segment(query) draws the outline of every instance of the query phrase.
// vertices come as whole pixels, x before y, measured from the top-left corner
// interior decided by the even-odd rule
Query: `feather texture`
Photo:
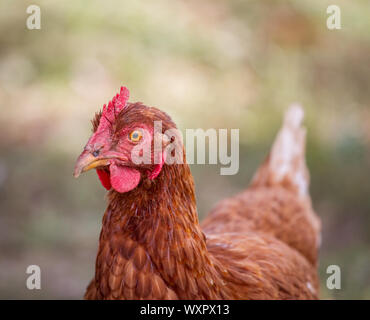
[[[137,187],[121,194],[112,188],[108,194],[108,207],[104,215],[96,263],[95,277],[88,287],[85,295],[85,299],[314,299],[318,298],[317,250],[319,241],[320,223],[312,208],[308,192],[308,172],[304,160],[304,131],[300,126],[302,115],[301,109],[295,107],[288,112],[282,128],[267,159],[257,172],[250,187],[245,191],[216,205],[201,225],[198,220],[193,179],[183,151],[184,164],[163,165],[156,179],[149,179],[140,168],[141,180]],[[162,120],[164,131],[176,127],[168,115],[154,108],[147,107],[140,103],[126,103],[128,95],[122,99],[118,97],[104,109],[103,114],[118,104],[119,113],[103,121],[112,121],[112,139],[119,144],[119,132],[125,128],[139,124],[153,125],[153,121]],[[93,131],[98,132],[103,118],[102,113],[97,113],[93,123]]]

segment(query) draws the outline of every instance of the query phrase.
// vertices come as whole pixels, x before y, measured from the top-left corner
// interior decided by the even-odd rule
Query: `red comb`
[[[97,132],[99,132],[103,131],[109,127],[114,121],[116,117],[120,112],[126,105],[129,98],[129,90],[125,87],[121,86],[120,93],[113,97],[112,101],[109,102],[107,107],[104,103],[102,112],[102,116],[98,127]]]

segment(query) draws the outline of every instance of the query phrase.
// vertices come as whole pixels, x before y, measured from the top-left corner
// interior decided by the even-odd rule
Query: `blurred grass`
[[[300,101],[305,107],[308,132],[307,160],[311,173],[311,191],[315,208],[323,220],[323,243],[321,253],[320,272],[322,280],[322,298],[346,299],[370,299],[370,202],[369,191],[370,91],[368,87],[370,79],[370,3],[366,1],[336,1],[342,12],[342,30],[330,31],[326,28],[326,9],[331,1],[243,1],[239,0],[193,1],[105,1],[76,1],[70,2],[42,1],[32,2],[41,6],[42,30],[26,30],[26,8],[31,2],[4,0],[0,3],[0,292],[0,298],[81,298],[93,271],[102,214],[105,206],[104,192],[92,173],[75,182],[71,174],[75,160],[90,133],[90,118],[124,84],[130,88],[132,100],[160,107],[171,115],[180,128],[241,128],[240,173],[235,176],[220,176],[217,166],[191,165],[195,177],[199,211],[202,218],[216,201],[244,189],[252,174],[266,154],[280,125],[283,111],[291,102]],[[43,272],[41,292],[28,291],[25,286],[26,268],[30,264],[39,264]],[[334,292],[326,289],[326,267],[331,264],[340,265],[342,272],[342,289]]]

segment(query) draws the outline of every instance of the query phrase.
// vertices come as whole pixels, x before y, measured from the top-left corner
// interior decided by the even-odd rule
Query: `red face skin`
[[[99,120],[99,124],[96,130],[87,143],[83,151],[77,161],[74,174],[76,178],[82,172],[95,168],[102,184],[107,190],[113,189],[121,193],[127,192],[137,187],[143,175],[147,175],[148,179],[155,179],[161,171],[164,160],[159,164],[154,165],[153,144],[153,127],[147,124],[137,122],[131,122],[126,126],[118,130],[120,118],[120,112],[125,108],[128,97],[127,89],[123,88],[119,96],[118,94],[108,106],[104,106],[102,114]],[[137,164],[132,157],[136,154],[145,157],[145,163]],[[135,131],[139,131],[142,135],[141,139],[137,141],[131,138],[130,134]],[[147,153],[143,150],[149,150]]]
[[[134,124],[133,126],[120,130],[117,141],[117,135],[111,135],[109,131],[106,131],[97,135],[94,134],[89,140],[85,148],[78,161],[93,156],[96,163],[101,164],[96,170],[102,184],[108,191],[112,188],[121,193],[127,192],[137,187],[141,179],[141,176],[146,174],[149,179],[155,179],[160,172],[163,165],[163,162],[153,167],[154,157],[152,150],[153,138],[153,129],[143,124]],[[141,151],[135,153],[144,157],[146,153],[142,150],[150,150],[144,164],[136,164],[132,157],[135,155],[134,148]],[[135,131],[142,131],[142,138],[137,143],[131,140],[129,134]]]

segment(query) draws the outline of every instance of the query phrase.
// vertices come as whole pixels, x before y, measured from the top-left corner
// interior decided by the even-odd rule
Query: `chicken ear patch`
[[[148,177],[150,180],[154,180],[160,173],[165,162],[166,156],[165,151],[163,151],[160,157],[161,157],[161,162],[158,164],[156,164],[153,170],[148,172]]]
[[[136,188],[140,181],[141,176],[139,171],[135,169],[123,166],[120,166],[115,164],[111,164],[109,170],[110,168],[110,181],[111,185],[117,192],[124,193]]]

